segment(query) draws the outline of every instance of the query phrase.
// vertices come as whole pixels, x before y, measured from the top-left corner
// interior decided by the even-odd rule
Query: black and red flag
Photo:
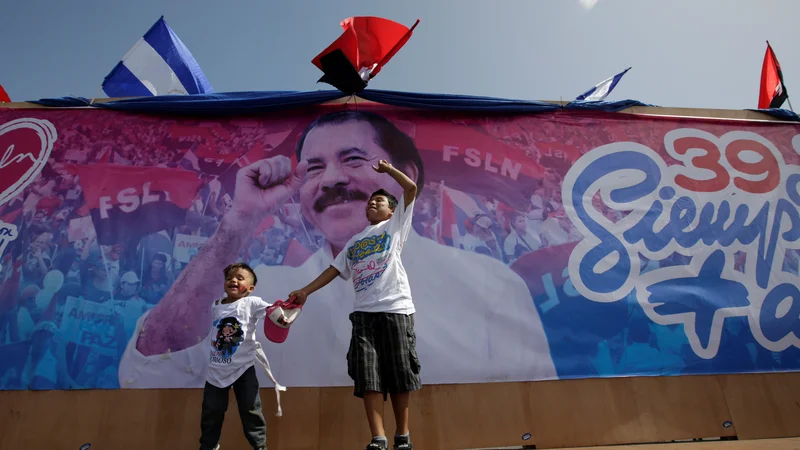
[[[85,166],[72,166],[71,170],[79,176],[86,203],[91,215],[99,243],[105,245],[110,245],[133,239],[138,239],[148,234],[170,229],[185,222],[186,214],[197,194],[201,181],[195,172],[171,168],[128,166],[109,164],[93,164]]]
[[[788,93],[784,84],[782,71],[777,58],[768,41],[767,42],[767,48],[762,68],[760,85],[758,109],[779,108],[788,98]]]
[[[344,31],[340,37],[312,60],[313,64],[325,73],[318,81],[328,83],[348,95],[358,93],[365,88],[369,80],[375,77],[381,69],[403,46],[411,36],[419,20],[410,28],[390,20],[377,17],[360,16],[348,18],[341,22]]]

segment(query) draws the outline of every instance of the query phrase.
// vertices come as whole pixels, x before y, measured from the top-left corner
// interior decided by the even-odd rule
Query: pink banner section
[[[141,115],[95,110],[0,110],[0,360],[0,389],[161,388],[202,386],[209,353],[209,305],[222,291],[222,268],[239,260],[254,266],[259,282],[254,294],[272,303],[313,280],[366,224],[365,205],[371,193],[384,187],[399,198],[402,190],[388,175],[376,173],[371,166],[386,158],[417,182],[420,193],[413,206],[413,229],[402,253],[416,307],[417,345],[424,383],[468,383],[586,377],[784,371],[800,369],[800,298],[798,264],[800,245],[800,124],[570,112],[489,116],[342,105],[316,107],[263,116],[210,119]],[[346,364],[354,290],[346,281],[337,280],[313,296],[284,344],[274,344],[259,336],[279,381],[288,386],[350,386]]]

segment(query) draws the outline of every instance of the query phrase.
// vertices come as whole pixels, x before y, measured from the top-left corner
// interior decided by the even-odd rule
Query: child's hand
[[[392,168],[392,166],[388,161],[384,160],[380,160],[377,166],[372,166],[375,171],[379,173],[385,173],[389,172]]]
[[[303,307],[307,299],[307,294],[301,290],[297,290],[290,293],[288,298],[290,303],[293,303]]]

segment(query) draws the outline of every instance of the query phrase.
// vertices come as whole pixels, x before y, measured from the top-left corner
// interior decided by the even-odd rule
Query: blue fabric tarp
[[[74,97],[69,96],[65,97],[57,98],[42,99],[35,101],[31,101],[30,103],[38,104],[39,105],[49,107],[83,107],[90,106],[90,100],[82,97]]]
[[[31,103],[51,107],[84,107],[89,106],[106,109],[131,112],[166,114],[215,115],[247,114],[276,111],[328,102],[347,97],[338,90],[324,90],[307,92],[291,91],[274,91],[223,93],[195,95],[178,95],[132,98],[90,104],[88,99],[80,97],[69,97],[42,99]],[[377,90],[365,90],[358,95],[362,98],[374,102],[394,106],[420,109],[476,112],[531,113],[549,112],[565,109],[587,109],[587,107],[568,105],[564,107],[552,103],[476,96],[444,94],[412,93]],[[634,105],[644,105],[639,102],[627,100],[620,102],[598,102],[589,109],[604,111],[618,111]]]
[[[642,102],[628,99],[629,100],[623,100],[610,102],[602,101],[574,101],[569,103],[564,106],[564,109],[573,110],[604,111],[607,112],[618,112],[628,108],[636,106],[655,107],[655,105],[646,104]]]
[[[749,111],[754,111],[763,113],[783,120],[792,121],[800,121],[800,116],[796,113],[790,110],[780,109],[753,109]]]
[[[175,95],[133,98],[90,104],[88,99],[81,97],[68,97],[45,99],[31,102],[48,107],[84,107],[88,106],[119,111],[160,114],[217,115],[232,115],[271,112],[323,103],[347,97],[338,90],[306,91],[258,91],[193,95]],[[656,106],[633,100],[586,102],[573,101],[563,106],[544,102],[462,95],[446,94],[414,93],[367,89],[357,95],[361,98],[381,104],[418,109],[497,113],[540,113],[560,110],[618,112],[634,106]],[[800,121],[800,116],[791,111],[782,109],[755,109],[751,111],[761,112],[783,120]]]
[[[520,113],[557,111],[561,106],[550,103],[532,101],[501,99],[497,98],[461,95],[416,93],[411,93],[377,90],[366,90],[361,92],[359,96],[370,101],[395,106],[415,108],[421,109],[496,112]]]

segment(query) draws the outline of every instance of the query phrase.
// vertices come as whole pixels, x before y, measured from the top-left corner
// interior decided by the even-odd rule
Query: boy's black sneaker
[[[410,442],[409,437],[403,436],[396,436],[394,439],[394,450],[413,450],[413,444]]]
[[[388,446],[381,440],[373,440],[366,446],[365,450],[388,450]]]

